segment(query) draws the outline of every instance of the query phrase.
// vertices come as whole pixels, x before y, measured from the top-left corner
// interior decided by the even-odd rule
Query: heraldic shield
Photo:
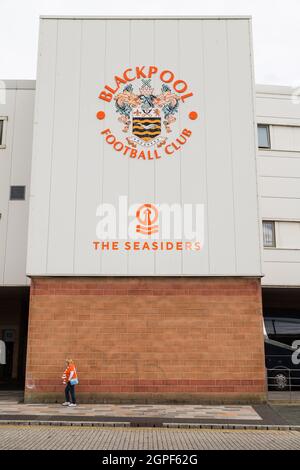
[[[159,116],[153,117],[148,117],[142,116],[144,117],[133,117],[132,122],[132,133],[137,137],[142,140],[147,142],[153,140],[161,134],[161,119]]]

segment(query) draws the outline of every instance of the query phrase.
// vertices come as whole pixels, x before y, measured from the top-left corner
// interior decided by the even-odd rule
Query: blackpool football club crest
[[[171,126],[176,120],[175,116],[178,111],[180,98],[177,94],[173,93],[168,85],[164,84],[162,85],[160,93],[156,94],[151,84],[151,79],[142,79],[140,88],[135,92],[132,84],[126,85],[122,91],[115,96],[116,113],[120,114],[118,120],[123,123],[123,132],[131,134],[127,138],[127,142],[132,146],[140,145],[144,147],[150,147],[155,145],[159,147],[166,143],[167,138],[166,134],[171,132]]]
[[[97,119],[105,121],[101,134],[107,143],[115,152],[134,159],[151,160],[158,159],[164,156],[172,156],[186,145],[193,133],[189,123],[198,119],[198,112],[191,108],[194,94],[185,80],[176,77],[170,69],[160,69],[153,65],[151,66],[139,66],[127,68],[120,74],[114,76],[113,84],[105,85],[99,95],[99,99],[105,103],[106,109],[102,109],[97,112]],[[179,111],[181,128],[175,124],[178,119]],[[108,115],[107,113],[108,107],[110,107]],[[184,112],[180,111],[183,106]],[[114,127],[117,122],[118,128]]]

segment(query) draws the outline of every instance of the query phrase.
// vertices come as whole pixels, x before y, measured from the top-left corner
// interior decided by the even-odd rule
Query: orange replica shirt
[[[73,379],[77,379],[78,378],[77,375],[76,368],[74,364],[70,365],[69,365],[64,372],[63,376],[62,378],[68,382]]]

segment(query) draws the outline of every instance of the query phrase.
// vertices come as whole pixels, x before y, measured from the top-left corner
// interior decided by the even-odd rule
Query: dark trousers
[[[71,384],[72,383],[68,382],[65,388],[65,394],[66,402],[70,402],[76,404],[75,389],[75,385],[71,385]],[[71,400],[70,398],[71,396]]]

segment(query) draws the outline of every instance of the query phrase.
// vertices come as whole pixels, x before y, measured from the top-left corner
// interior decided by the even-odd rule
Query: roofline
[[[94,20],[98,19],[105,20],[177,20],[198,20],[202,19],[209,20],[251,20],[253,16],[249,15],[216,16],[200,16],[182,15],[158,16],[160,15],[153,16],[131,15],[117,16],[88,16],[60,15],[40,15],[40,19],[67,19],[82,20],[80,19],[89,20]]]
[[[9,80],[3,79],[5,80],[0,79],[0,89],[13,89],[22,90],[20,89],[27,90],[35,90],[36,86],[36,80],[19,80],[7,79]]]
[[[292,95],[296,92],[294,91],[299,89],[299,87],[295,87],[283,85],[278,85],[256,84],[256,93],[263,94],[267,94],[288,95]]]

